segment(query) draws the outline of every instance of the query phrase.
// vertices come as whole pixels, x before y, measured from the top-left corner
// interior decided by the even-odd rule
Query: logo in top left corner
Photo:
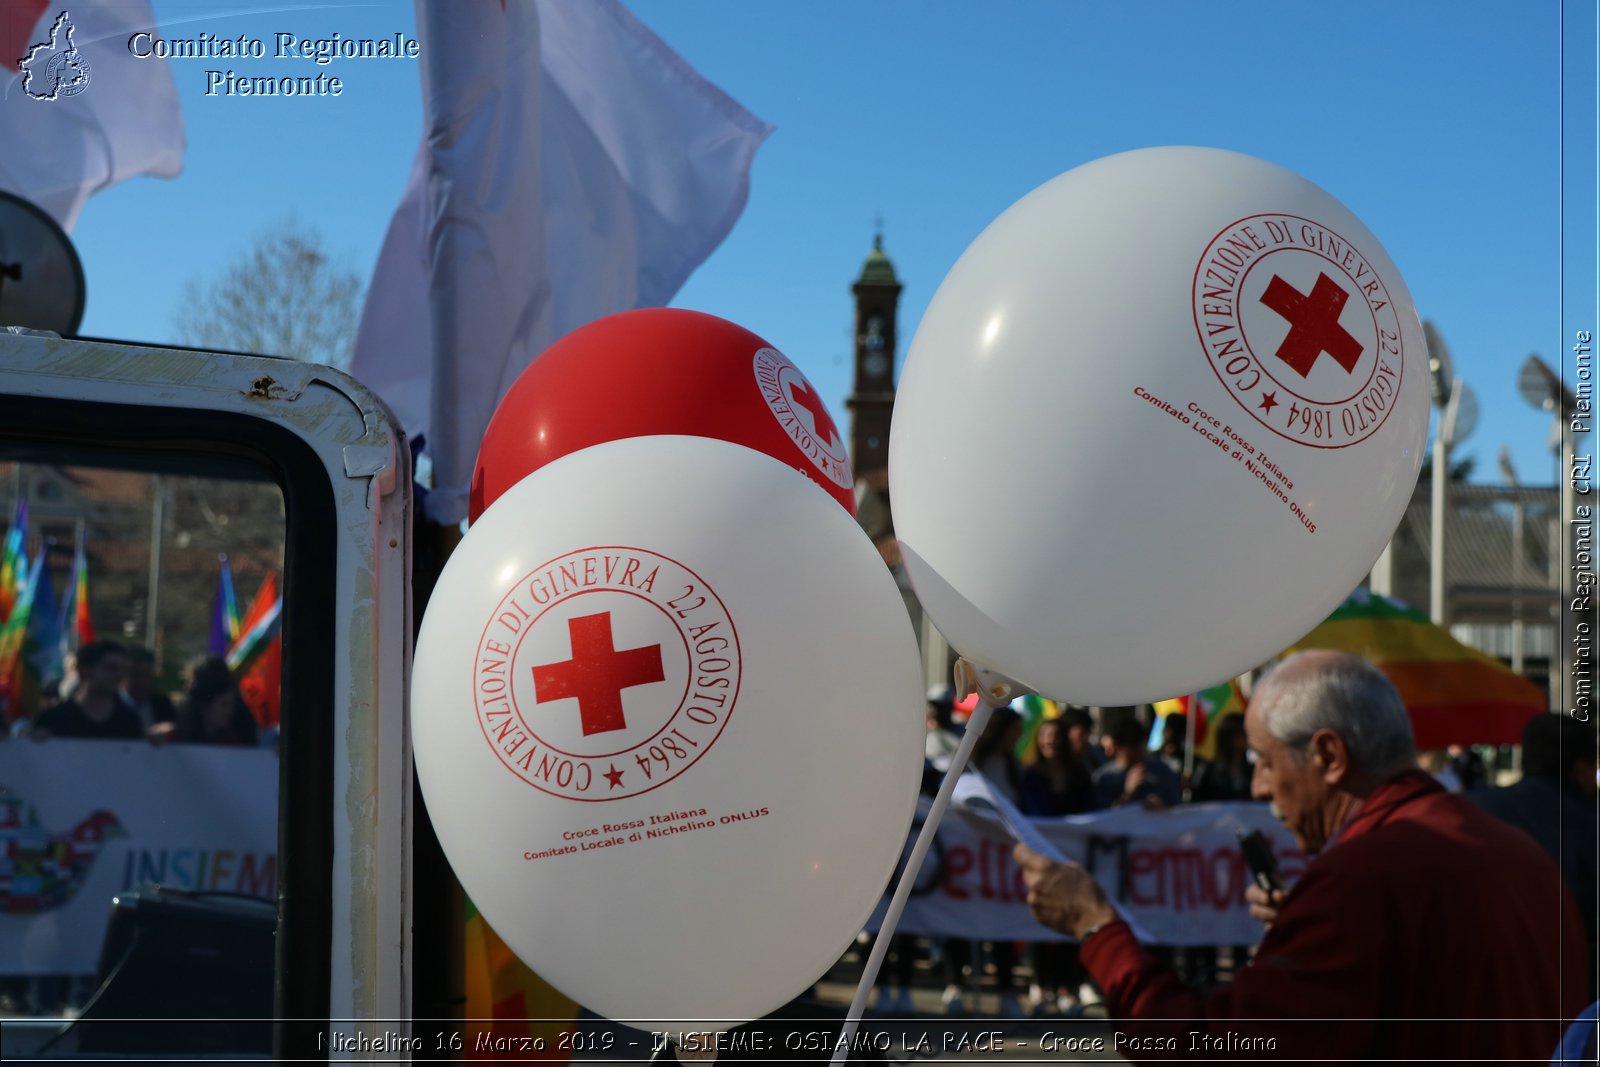
[[[17,61],[23,91],[30,99],[52,101],[77,95],[86,89],[91,79],[90,65],[86,57],[75,46],[73,40],[75,29],[68,12],[63,10],[51,25],[48,38],[29,47],[27,53]]]

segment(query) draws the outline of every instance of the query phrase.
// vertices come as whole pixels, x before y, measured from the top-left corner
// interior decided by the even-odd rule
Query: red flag
[[[265,648],[248,659],[236,677],[242,696],[261,728],[275,727],[280,722],[281,704],[282,639],[280,630],[272,635]],[[276,575],[267,574],[240,625],[241,640],[246,639],[276,609],[281,610]]]

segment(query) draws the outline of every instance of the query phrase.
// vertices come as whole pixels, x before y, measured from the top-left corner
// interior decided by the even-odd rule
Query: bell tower
[[[895,394],[894,370],[898,298],[902,289],[892,264],[882,247],[882,236],[880,231],[851,290],[855,298],[854,375],[852,392],[846,402],[850,415],[851,465],[858,480],[865,480],[878,488],[886,488],[890,423]]]

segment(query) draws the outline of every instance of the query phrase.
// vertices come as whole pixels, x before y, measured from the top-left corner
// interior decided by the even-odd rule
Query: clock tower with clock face
[[[852,393],[846,402],[850,415],[851,464],[858,481],[864,480],[874,488],[885,489],[891,414],[895,396],[894,365],[896,346],[896,322],[898,299],[902,289],[878,233],[860,274],[852,287],[856,306],[854,340],[854,377]]]

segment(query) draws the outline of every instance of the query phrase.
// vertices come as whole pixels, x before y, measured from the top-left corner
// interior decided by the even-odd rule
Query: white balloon
[[[1366,227],[1326,192],[1275,164],[1213,148],[1144,149],[1096,160],[1049,181],[1008,209],[971,244],[936,291],[909,351],[893,417],[889,469],[897,535],[915,591],[939,628],[959,652],[1052,697],[1085,704],[1133,704],[1191,692],[1252,668],[1310,630],[1360,582],[1392,535],[1417,480],[1428,421],[1428,366],[1420,322],[1398,270]]]
[[[924,712],[918,651],[902,597],[878,553],[849,515],[795,470],[757,451],[703,437],[623,439],[570,454],[532,473],[488,508],[454,551],[431,597],[417,643],[412,688],[414,758],[433,822],[453,870],[490,925],[531,968],[585,1007],[619,1021],[696,1020],[695,1029],[719,1030],[760,1017],[798,996],[833,965],[870,916],[903,849],[920,785]]]

